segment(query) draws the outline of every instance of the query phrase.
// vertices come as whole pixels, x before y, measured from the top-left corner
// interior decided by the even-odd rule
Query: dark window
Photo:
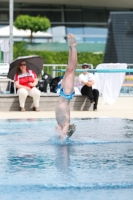
[[[49,14],[48,18],[49,18],[51,22],[61,22],[62,21],[61,16],[61,12],[59,11],[50,11]]]
[[[65,9],[80,9],[81,6],[71,5],[65,5]],[[82,3],[81,2],[81,4],[82,4]]]
[[[8,2],[6,3],[0,3],[0,8],[9,8],[9,3]]]
[[[65,21],[68,22],[81,22],[82,21],[81,16],[81,12],[79,11],[65,11]]]
[[[2,12],[1,10],[0,15],[0,20],[1,22],[5,22],[9,21],[9,12],[8,11],[4,11]]]
[[[61,12],[57,11],[53,12],[55,11],[38,11],[40,10],[36,11],[31,11],[33,10],[29,11],[28,10],[26,11],[23,10],[19,11],[15,11],[14,14],[14,20],[18,15],[22,14],[23,15],[38,16],[39,15],[43,17],[44,16],[48,18],[50,18],[48,19],[52,22],[61,22]]]
[[[108,15],[107,17],[105,10],[101,9],[83,9],[82,14],[83,18],[83,22],[107,22],[108,19]]]

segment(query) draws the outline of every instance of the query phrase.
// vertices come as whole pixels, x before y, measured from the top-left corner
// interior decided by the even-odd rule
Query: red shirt
[[[19,84],[25,86],[33,88],[31,87],[33,86],[29,86],[29,83],[33,83],[35,79],[36,78],[37,78],[36,74],[35,73],[33,70],[27,70],[27,73],[25,74],[15,74],[14,81],[19,81]]]

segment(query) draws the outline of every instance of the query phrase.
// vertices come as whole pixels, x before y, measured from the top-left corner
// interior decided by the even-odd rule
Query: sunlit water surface
[[[105,118],[97,118],[95,119],[73,119],[71,123],[75,123],[77,128],[76,131],[72,137],[63,142],[56,140],[54,128],[56,124],[55,119],[38,119],[16,120],[0,120],[0,200],[75,200],[133,200],[133,120]]]

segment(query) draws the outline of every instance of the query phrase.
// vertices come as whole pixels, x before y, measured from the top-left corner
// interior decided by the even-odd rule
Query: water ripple
[[[14,190],[18,189],[25,190],[31,190],[29,191],[36,190],[46,189],[51,190],[56,189],[58,190],[73,189],[77,190],[82,189],[92,189],[90,190],[95,189],[95,190],[98,189],[122,189],[133,188],[133,182],[127,183],[129,182],[124,182],[126,183],[100,183],[102,184],[97,183],[89,184],[69,185],[65,185],[59,184],[61,185],[45,184],[37,184],[21,185],[0,185],[0,187],[1,189],[8,188],[8,190]]]

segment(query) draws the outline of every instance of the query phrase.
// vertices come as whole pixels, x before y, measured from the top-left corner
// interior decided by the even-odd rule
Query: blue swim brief
[[[75,91],[68,95],[64,93],[63,88],[61,88],[60,91],[59,95],[66,99],[70,101],[74,96],[75,95]]]

